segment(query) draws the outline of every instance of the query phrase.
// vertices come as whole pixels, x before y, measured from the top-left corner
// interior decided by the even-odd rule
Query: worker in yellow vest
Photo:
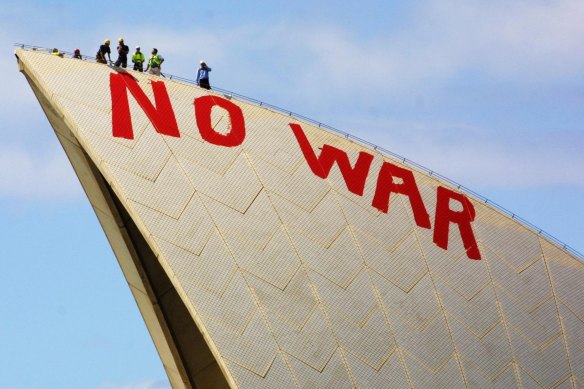
[[[159,76],[161,71],[161,65],[164,60],[162,56],[158,54],[158,50],[155,48],[153,48],[151,54],[152,54],[148,62],[147,67],[145,71],[148,72],[149,69],[151,74]]]
[[[132,62],[134,63],[133,70],[141,72],[143,72],[143,63],[145,62],[145,58],[144,54],[140,51],[140,46],[138,46],[134,49],[136,50],[134,54],[132,56]]]

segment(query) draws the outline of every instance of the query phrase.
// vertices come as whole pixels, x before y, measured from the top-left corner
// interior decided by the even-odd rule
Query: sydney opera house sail
[[[518,221],[439,178],[334,132],[254,103],[170,79],[118,69],[90,61],[64,58],[22,48],[16,50],[19,67],[31,86],[83,186],[124,273],[171,382],[174,388],[569,388],[584,387],[584,261]]]

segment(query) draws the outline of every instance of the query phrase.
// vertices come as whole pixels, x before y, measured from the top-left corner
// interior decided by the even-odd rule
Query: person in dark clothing
[[[119,38],[118,41],[119,43],[117,48],[118,54],[118,58],[114,64],[117,68],[121,65],[122,69],[127,67],[127,55],[129,52],[129,48],[128,46],[124,44],[124,42],[123,38]]]
[[[196,83],[201,87],[207,89],[211,89],[210,86],[209,77],[209,73],[212,69],[206,65],[205,61],[201,61],[200,64],[200,68],[198,69]]]
[[[77,49],[75,49],[74,54],[72,58],[81,59],[82,59],[82,57],[80,53],[80,51],[77,47]]]
[[[101,45],[96,55],[96,61],[99,63],[107,64],[108,62],[106,59],[106,53],[110,63],[111,63],[111,58],[110,53],[111,55],[110,44],[110,40],[106,38],[103,45]]]

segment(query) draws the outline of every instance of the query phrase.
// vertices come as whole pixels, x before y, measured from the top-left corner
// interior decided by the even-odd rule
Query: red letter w
[[[113,136],[129,139],[133,139],[134,137],[127,92],[129,90],[149,119],[158,133],[176,137],[180,137],[177,123],[164,82],[158,81],[151,81],[156,107],[153,106],[151,102],[132,76],[128,74],[118,73],[110,73],[110,88],[112,104],[112,124]]]
[[[334,163],[336,162],[342,174],[349,191],[358,195],[363,195],[365,183],[374,156],[365,152],[360,152],[354,167],[351,166],[347,153],[332,146],[324,144],[319,158],[316,156],[309,142],[300,125],[292,123],[289,123],[292,129],[308,164],[313,173],[320,178],[327,178]]]

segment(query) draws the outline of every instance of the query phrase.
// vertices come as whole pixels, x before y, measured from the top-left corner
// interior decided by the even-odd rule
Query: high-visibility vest
[[[161,64],[163,60],[157,53],[156,55],[152,55],[149,60],[149,65],[151,68],[155,68],[160,67]]]
[[[142,63],[145,61],[145,57],[143,53],[141,52],[137,53],[137,52],[132,55],[132,61],[136,63]]]

